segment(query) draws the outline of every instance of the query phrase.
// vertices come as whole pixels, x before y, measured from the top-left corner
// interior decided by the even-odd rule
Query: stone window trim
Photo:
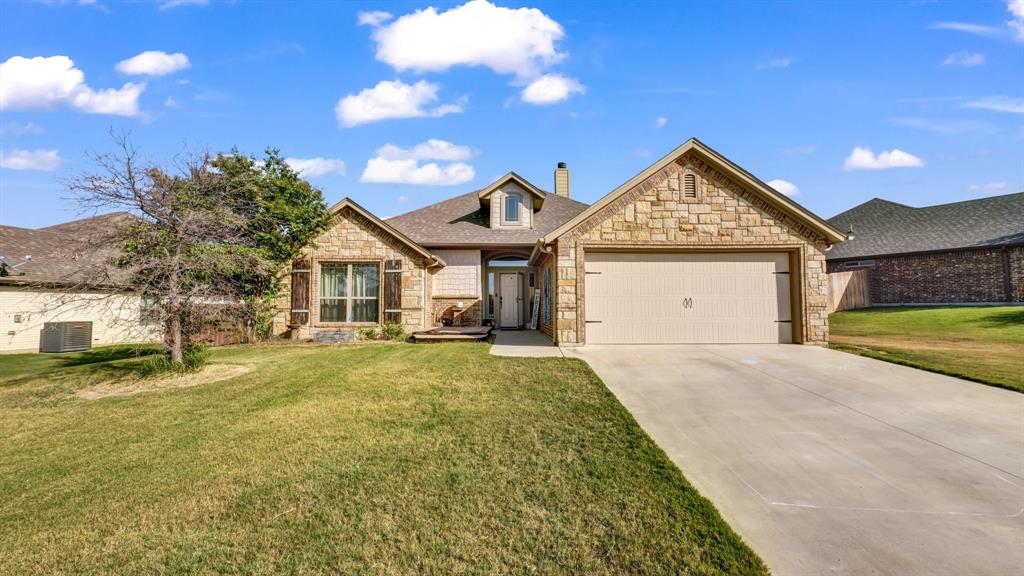
[[[806,247],[798,243],[757,244],[729,243],[679,245],[678,243],[661,245],[654,243],[622,243],[576,242],[572,244],[575,262],[575,278],[584,280],[576,282],[574,295],[575,305],[572,310],[575,321],[576,343],[581,345],[586,343],[586,292],[585,271],[586,253],[591,252],[648,252],[665,253],[752,252],[784,252],[790,255],[790,291],[792,302],[791,313],[793,317],[793,344],[800,344],[810,341],[812,337],[803,321],[808,315],[806,255]],[[796,310],[802,312],[798,316]]]
[[[311,318],[310,326],[314,328],[361,327],[373,327],[381,325],[383,318],[382,314],[384,258],[376,258],[314,257],[311,261],[311,269],[313,277],[310,283],[311,304],[315,300],[315,321]],[[378,268],[378,313],[376,322],[341,322],[323,321],[320,317],[320,297],[322,269],[322,264],[376,264]]]
[[[522,194],[518,192],[504,192],[501,199],[501,216],[500,221],[502,226],[524,226],[524,221],[523,212],[525,208],[523,201]],[[514,199],[516,208],[515,219],[508,219],[508,213],[509,201]]]

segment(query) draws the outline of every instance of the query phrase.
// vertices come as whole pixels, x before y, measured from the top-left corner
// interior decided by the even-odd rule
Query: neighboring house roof
[[[491,229],[488,213],[481,208],[479,191],[474,191],[388,219],[387,223],[422,245],[429,246],[474,245],[533,245],[537,240],[587,208],[587,204],[540,190],[544,195],[543,207],[534,213],[531,227]]]
[[[391,225],[390,223],[380,219],[354,201],[349,198],[345,198],[330,208],[330,213],[335,214],[346,208],[351,209],[372,223],[393,236],[398,240],[409,247],[429,261],[428,266],[446,266],[445,262],[436,256],[432,254],[422,246]]]
[[[87,239],[94,235],[96,231],[111,226],[118,226],[136,218],[127,212],[121,211],[98,215],[38,229],[40,231],[55,233],[74,238]]]
[[[0,225],[0,254],[4,262],[0,276],[0,285],[72,285],[95,281],[101,273],[110,276],[109,281],[113,283],[118,272],[104,265],[110,252],[90,250],[82,239],[45,229],[31,229]],[[68,225],[77,224],[71,221]]]
[[[691,138],[644,170],[542,238],[542,244],[553,243],[557,238],[570,231],[600,210],[685,154],[692,151],[699,154],[732,176],[738,181],[776,206],[823,235],[825,239],[835,243],[845,241],[845,235],[827,222],[771,187],[703,143],[695,138]]]
[[[828,254],[828,260],[982,247],[1024,244],[1024,192],[1012,194],[917,208],[877,198],[839,214],[828,221],[841,230],[853,229],[853,238],[834,247]]]

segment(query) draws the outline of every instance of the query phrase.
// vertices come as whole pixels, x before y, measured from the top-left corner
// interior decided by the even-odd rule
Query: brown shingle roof
[[[877,198],[855,207],[828,220],[834,226],[845,231],[853,227],[855,238],[834,246],[827,256],[830,260],[909,253],[1019,244],[1024,243],[1024,192],[1013,194],[917,208]]]
[[[388,219],[388,223],[419,244],[426,246],[459,245],[503,245],[518,244],[529,245],[586,209],[587,204],[547,192],[542,208],[534,214],[532,228],[509,228],[493,229],[489,227],[488,213],[481,207],[478,192],[474,191]]]
[[[0,284],[15,285],[115,285],[123,276],[123,272],[106,265],[107,259],[113,255],[113,248],[91,245],[89,232],[104,226],[116,225],[132,217],[124,213],[115,213],[70,222],[41,229],[31,229],[0,225],[0,253],[5,263],[0,274]]]

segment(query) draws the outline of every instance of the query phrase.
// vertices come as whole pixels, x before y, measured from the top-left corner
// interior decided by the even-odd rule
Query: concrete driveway
[[[978,384],[821,348],[790,345],[697,346],[590,346],[566,351],[567,356],[584,358],[669,456],[778,575],[869,574],[916,575],[1003,575],[1024,573],[1024,395]]]

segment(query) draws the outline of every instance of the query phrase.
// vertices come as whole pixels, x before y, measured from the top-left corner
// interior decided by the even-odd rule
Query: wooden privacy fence
[[[870,286],[870,269],[860,269],[850,271],[835,272],[828,274],[830,286],[828,312],[859,308],[871,307]]]

